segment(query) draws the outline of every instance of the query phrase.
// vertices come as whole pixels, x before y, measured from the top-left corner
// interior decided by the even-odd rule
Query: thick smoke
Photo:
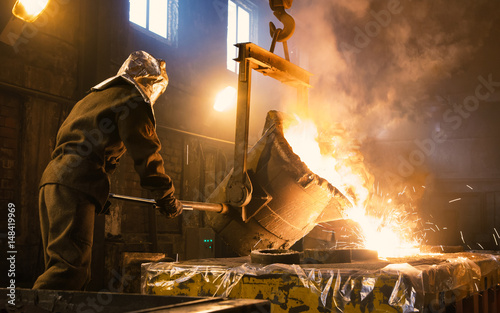
[[[313,88],[310,92],[310,109],[312,114],[318,113],[324,119],[341,123],[359,138],[376,137],[381,133],[406,122],[418,123],[429,117],[437,99],[447,93],[458,93],[453,88],[455,77],[461,75],[478,56],[478,52],[485,44],[498,21],[499,1],[374,0],[296,0],[290,13],[296,19],[297,29],[291,40],[292,46],[296,44],[301,52],[300,64],[315,75],[312,79]]]

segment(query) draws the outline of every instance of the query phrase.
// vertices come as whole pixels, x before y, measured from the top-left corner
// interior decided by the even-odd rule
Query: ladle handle
[[[227,205],[223,203],[208,203],[188,201],[181,200],[182,205],[184,210],[193,210],[206,211],[218,213],[223,214],[227,213],[228,209]],[[135,202],[144,204],[148,204],[156,206],[156,202],[154,199],[150,199],[116,194],[110,193],[109,198]]]

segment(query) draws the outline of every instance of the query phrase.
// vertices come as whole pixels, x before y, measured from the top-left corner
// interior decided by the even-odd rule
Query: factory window
[[[237,57],[237,48],[233,45],[236,43],[248,42],[256,39],[254,35],[257,32],[252,28],[257,24],[255,20],[257,15],[252,13],[255,11],[254,6],[250,1],[238,0],[228,0],[228,15],[227,38],[227,69],[237,73],[237,64],[233,59]]]
[[[148,33],[155,34],[165,39],[172,44],[176,44],[177,40],[178,18],[178,0],[129,0],[129,21],[138,26],[143,30],[148,31]]]

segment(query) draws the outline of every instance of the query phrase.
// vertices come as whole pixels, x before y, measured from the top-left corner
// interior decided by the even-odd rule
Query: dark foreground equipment
[[[240,299],[229,299],[218,297],[159,296],[155,295],[125,294],[105,291],[97,292],[42,290],[20,289],[9,289],[1,288],[0,311],[4,312],[35,312],[39,313],[52,312],[66,313],[89,312],[128,313],[161,313],[165,312],[176,313],[217,312],[231,313],[270,312],[270,303],[266,300]]]

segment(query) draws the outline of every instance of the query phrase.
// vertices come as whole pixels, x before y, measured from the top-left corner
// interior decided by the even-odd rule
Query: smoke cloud
[[[490,39],[490,34],[498,23],[496,13],[500,11],[500,3],[496,1],[474,1],[360,0],[303,0],[295,2],[290,13],[296,20],[297,30],[290,42],[302,51],[300,65],[314,74],[310,94],[310,112],[319,118],[340,122],[360,139],[374,137],[406,122],[419,123],[430,115],[438,97],[447,93],[459,93],[454,89],[456,77],[463,75],[478,57],[478,53]]]

